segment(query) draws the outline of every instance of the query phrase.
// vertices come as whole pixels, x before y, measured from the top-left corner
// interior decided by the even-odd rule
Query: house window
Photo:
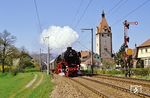
[[[150,53],[150,48],[147,49],[148,53]]]
[[[145,51],[147,54],[148,51],[146,47]]]
[[[143,54],[143,49],[141,49],[141,54]]]
[[[150,59],[149,57],[148,64],[149,66],[150,64]]]
[[[148,59],[145,59],[145,65],[148,65]]]
[[[141,53],[141,49],[139,49],[139,53]]]

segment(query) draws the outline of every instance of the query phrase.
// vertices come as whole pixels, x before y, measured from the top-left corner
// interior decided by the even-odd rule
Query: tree
[[[102,65],[103,63],[102,68],[105,69],[113,69],[115,64],[116,63],[112,60],[102,60]]]
[[[11,46],[11,48],[9,50],[9,55],[8,53],[7,57],[5,61],[5,64],[11,67],[14,63],[13,62],[14,60],[19,58],[20,52],[15,46]]]
[[[116,64],[121,65],[122,68],[125,67],[126,63],[125,62],[124,55],[125,57],[125,47],[126,49],[125,44],[123,44],[120,48],[119,50],[120,51],[115,54],[114,59],[116,63]]]
[[[5,71],[4,67],[6,63],[6,58],[9,57],[12,52],[11,50],[16,39],[16,37],[11,35],[11,33],[10,33],[5,30],[1,33],[0,34],[0,55],[1,53],[0,57],[1,55],[0,59],[2,66],[2,70],[3,74]]]
[[[27,67],[34,67],[34,64],[32,62],[32,58],[24,47],[20,50],[19,60],[20,59],[19,64],[18,68],[19,66],[19,71],[23,71],[23,69],[25,69]]]

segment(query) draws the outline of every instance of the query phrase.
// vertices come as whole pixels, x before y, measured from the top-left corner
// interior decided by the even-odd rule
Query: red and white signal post
[[[129,38],[128,34],[128,30],[130,25],[136,25],[139,23],[137,22],[129,22],[126,20],[123,22],[124,26],[124,39],[125,51],[125,55],[124,56],[126,57],[124,57],[126,65],[125,68],[126,68],[126,72],[125,76],[127,77],[128,74],[130,78],[131,73],[130,69],[131,65],[131,63],[129,59],[131,59],[129,58],[133,59],[131,58],[133,53],[132,50],[133,49],[128,48]]]

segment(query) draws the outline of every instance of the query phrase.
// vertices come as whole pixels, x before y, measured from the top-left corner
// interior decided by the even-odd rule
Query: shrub
[[[125,72],[122,70],[102,70],[96,69],[98,70],[94,70],[94,73],[99,74],[109,74],[113,75],[118,74],[123,74]]]
[[[24,71],[25,72],[36,72],[41,71],[35,68],[27,67],[26,67]]]
[[[134,75],[137,75],[146,76],[150,74],[150,68],[134,68],[130,70],[132,71]]]
[[[122,74],[122,71],[120,70],[109,70],[108,69],[107,74],[113,74],[111,75],[118,74]]]
[[[11,74],[14,76],[16,76],[18,72],[18,69],[16,67],[14,70],[13,68]]]

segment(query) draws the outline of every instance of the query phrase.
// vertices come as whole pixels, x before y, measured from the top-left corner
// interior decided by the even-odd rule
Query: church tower
[[[110,28],[106,20],[104,10],[102,13],[102,18],[100,23],[98,27],[97,26],[96,39],[96,53],[99,54],[102,59],[111,59],[112,57],[111,58],[112,54],[112,39],[111,26]]]

